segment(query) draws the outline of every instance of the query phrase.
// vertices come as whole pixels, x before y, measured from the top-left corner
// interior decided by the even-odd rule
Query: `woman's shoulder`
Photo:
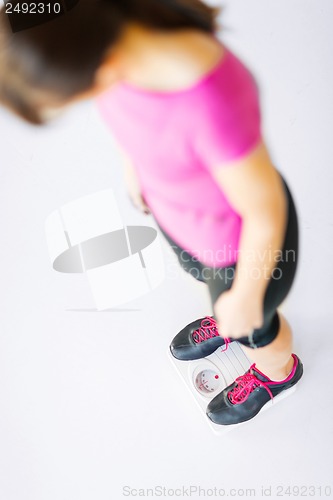
[[[235,101],[242,99],[246,96],[250,95],[255,97],[258,90],[255,78],[251,70],[239,55],[223,41],[219,39],[216,35],[206,35],[201,44],[196,45],[197,50],[193,52],[189,52],[184,70],[184,78],[190,83],[182,89],[181,93],[185,98],[186,94],[189,102],[196,100],[199,107],[205,107],[209,101],[216,102],[221,105],[228,103],[232,106]]]
[[[211,104],[217,112],[227,108],[231,110],[239,107],[241,103],[248,104],[258,101],[259,97],[259,87],[255,76],[246,62],[224,43],[220,42],[221,46],[220,56],[215,63],[202,77],[192,89],[196,91],[192,94],[196,100],[199,107],[207,110]]]
[[[222,65],[226,57],[228,52],[226,47],[216,36],[205,34],[201,40],[201,44],[197,44],[192,52],[190,51],[187,57],[188,62],[187,67],[188,76],[194,83],[198,82],[215,71],[218,67]]]

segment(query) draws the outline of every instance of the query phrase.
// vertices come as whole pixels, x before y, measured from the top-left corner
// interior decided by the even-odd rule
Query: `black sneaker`
[[[207,407],[207,415],[214,423],[222,425],[229,425],[241,423],[251,419],[258,414],[265,404],[279,394],[295,385],[301,379],[303,372],[303,365],[299,358],[293,353],[294,365],[291,373],[286,379],[280,382],[275,382],[271,380],[258,370],[254,363],[245,374],[239,377],[212,400]]]
[[[213,353],[217,349],[224,345],[226,350],[231,339],[221,337],[218,331],[216,322],[213,316],[207,316],[189,324],[178,333],[173,340],[170,346],[171,353],[176,358],[180,360],[193,360],[205,357]]]

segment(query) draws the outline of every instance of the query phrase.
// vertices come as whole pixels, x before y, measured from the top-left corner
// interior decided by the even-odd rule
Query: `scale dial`
[[[207,397],[211,397],[216,395],[222,391],[223,387],[225,387],[225,383],[223,375],[219,371],[212,369],[203,369],[197,373],[197,374],[194,378],[194,383],[195,387],[199,393]]]

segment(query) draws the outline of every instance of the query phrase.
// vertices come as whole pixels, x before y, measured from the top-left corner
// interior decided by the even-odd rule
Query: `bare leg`
[[[278,335],[272,343],[264,347],[256,349],[253,349],[240,345],[248,357],[255,363],[257,368],[270,378],[271,380],[278,381],[284,380],[288,376],[292,369],[294,361],[291,356],[292,350],[292,335],[290,327],[287,321],[281,313],[279,313],[280,323],[280,329]]]

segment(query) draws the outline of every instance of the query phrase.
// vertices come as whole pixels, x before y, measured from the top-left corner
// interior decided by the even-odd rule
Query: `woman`
[[[216,12],[198,0],[83,0],[69,13],[43,25],[13,34],[3,10],[0,19],[0,101],[31,123],[43,123],[53,111],[80,99],[96,96],[98,106],[123,151],[125,162],[125,176],[133,203],[147,213],[151,212],[178,256],[180,264],[208,286],[215,315],[196,320],[176,335],[170,347],[173,355],[182,360],[197,359],[210,354],[221,345],[227,348],[230,340],[237,340],[253,363],[250,369],[211,401],[207,409],[207,416],[216,423],[224,425],[236,424],[253,418],[269,400],[298,382],[303,372],[302,362],[292,351],[292,336],[289,324],[277,309],[290,290],[296,271],[298,248],[298,225],[294,203],[287,185],[273,164],[261,133],[259,91],[251,72],[228,47],[217,39]]]

